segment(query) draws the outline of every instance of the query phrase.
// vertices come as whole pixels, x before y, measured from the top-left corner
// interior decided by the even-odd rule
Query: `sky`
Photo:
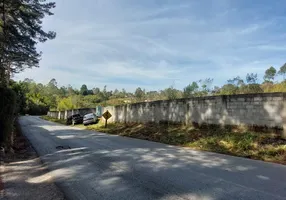
[[[42,83],[47,83],[54,77],[60,86],[71,85],[78,88],[84,83],[90,88],[107,86],[108,89],[124,88],[128,91],[134,91],[138,86],[147,90],[159,90],[171,86],[181,89],[193,81],[208,78],[214,78],[213,85],[222,86],[228,79],[238,76],[245,77],[247,73],[257,73],[261,82],[265,71],[270,65],[278,69],[286,62],[286,0],[280,0],[270,1],[266,0],[139,0],[57,0],[57,6],[53,11],[55,15],[45,18],[43,25],[45,30],[52,30],[57,32],[56,39],[38,45],[38,49],[43,52],[40,68],[27,69],[22,73],[14,75],[16,80],[30,78]]]

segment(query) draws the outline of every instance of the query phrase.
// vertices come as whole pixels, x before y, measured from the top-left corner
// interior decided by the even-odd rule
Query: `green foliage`
[[[61,111],[74,109],[76,108],[76,104],[73,104],[72,99],[72,97],[65,97],[67,98],[62,98],[58,103],[58,110]]]
[[[232,79],[230,79],[227,81],[229,85],[230,84],[234,85],[238,87],[239,87],[243,85],[244,85],[244,81],[238,76]],[[250,76],[252,75],[247,75]]]
[[[261,87],[263,90],[263,92],[267,92],[265,93],[272,92],[286,92],[286,81],[283,81],[283,82],[275,84],[271,83],[268,82],[261,85]]]
[[[213,79],[209,78],[207,78],[203,80],[199,80],[198,83],[200,84],[194,84],[195,87],[199,86],[198,87],[196,90],[197,90],[194,94],[194,96],[200,97],[205,96],[209,96],[207,95],[211,94],[212,89],[211,88],[213,81]]]
[[[42,21],[45,16],[54,14],[50,10],[55,7],[55,3],[51,2],[46,2],[46,0],[24,0],[26,1],[18,0],[8,0],[0,2],[0,15],[2,16],[0,20],[0,55],[1,53],[0,67],[1,75],[0,79],[3,80],[3,72],[9,78],[10,73],[17,73],[23,71],[27,67],[33,67],[38,66],[41,55],[41,53],[37,51],[36,46],[38,42],[44,42],[50,39],[54,39],[56,35],[55,32],[45,32],[42,28]]]
[[[145,91],[144,91],[139,87],[138,87],[135,92],[134,94],[137,100],[139,101],[143,100],[143,99],[145,95]]]
[[[230,95],[237,94],[239,90],[239,87],[236,86],[232,84],[228,84],[224,85],[221,89],[220,92],[221,95]]]
[[[198,91],[199,87],[197,83],[198,82],[192,82],[192,84],[190,84],[183,89],[183,97],[185,98],[189,98],[195,96],[195,95]]]
[[[276,73],[276,69],[275,68],[271,66],[270,68],[265,71],[264,80],[267,81],[273,81],[275,77]]]
[[[271,133],[246,131],[245,128],[234,128],[235,127],[221,128],[214,125],[198,127],[167,124],[144,124],[132,123],[128,124],[124,123],[109,123],[106,129],[103,122],[97,124],[88,126],[76,125],[78,127],[85,129],[114,134],[118,134],[123,136],[137,138],[169,144],[190,147],[199,150],[203,150],[238,156],[262,160],[286,164],[285,156],[286,154],[286,150],[285,141],[276,134]],[[234,131],[230,130],[234,129]]]
[[[84,84],[83,84],[80,89],[80,94],[84,96],[88,95],[88,90],[86,85]]]
[[[263,91],[259,84],[249,84],[247,85],[243,85],[240,89],[240,93],[244,94],[253,93],[263,93]]]
[[[180,91],[176,89],[172,86],[170,86],[170,87],[164,90],[164,94],[166,99],[171,100],[173,100],[181,97],[182,95]]]
[[[16,82],[12,81],[10,81],[10,85],[11,89],[15,92],[16,96],[16,107],[15,112],[18,113],[24,113],[24,109],[26,105],[26,98],[25,94],[27,90],[23,84],[20,84]]]
[[[285,80],[286,72],[286,63],[282,66],[281,66],[279,71],[278,72],[279,75],[282,75],[284,80]]]
[[[0,97],[1,95],[0,102],[0,143],[8,143],[8,144],[12,141],[9,141],[11,136],[14,122],[15,117],[16,103],[16,98],[17,98],[15,93],[12,89],[8,88],[4,88],[0,87]]]
[[[212,87],[213,79],[208,78],[197,82],[193,82],[185,87],[183,91],[177,89],[172,86],[163,90],[157,91],[145,91],[145,89],[138,87],[134,93],[127,92],[123,88],[120,92],[117,88],[113,91],[108,91],[105,85],[103,89],[95,88],[90,91],[84,83],[79,91],[78,90],[69,85],[66,87],[58,87],[56,79],[51,79],[48,84],[44,85],[35,83],[32,79],[26,79],[23,81],[15,82],[11,81],[11,88],[17,93],[17,112],[24,114],[26,113],[33,114],[46,114],[46,110],[66,110],[82,108],[90,108],[95,107],[98,105],[104,106],[113,105],[127,104],[145,101],[170,100],[181,98],[199,97],[211,95],[227,95],[253,93],[274,92],[286,92],[286,81],[279,83],[274,83],[270,81],[260,84],[256,83],[258,79],[257,74],[252,73],[248,73],[245,80],[242,79],[238,76],[232,79],[228,80],[226,84],[221,87]]]
[[[257,83],[258,79],[258,78],[257,74],[252,73],[248,73],[246,76],[246,82],[249,84],[253,84]]]

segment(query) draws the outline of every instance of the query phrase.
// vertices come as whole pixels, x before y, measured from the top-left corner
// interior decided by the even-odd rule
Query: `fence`
[[[158,123],[163,121],[167,122],[182,123],[187,124],[196,123],[200,124],[205,123],[209,124],[230,125],[262,126],[272,128],[283,128],[285,133],[286,127],[286,93],[265,93],[261,94],[249,94],[216,96],[191,98],[187,99],[167,100],[132,104],[115,106],[111,106],[103,108],[103,113],[107,110],[113,115],[108,121],[125,123],[132,122],[144,123],[151,122]],[[50,117],[65,118],[69,115],[71,111],[65,111],[63,112],[49,112]],[[81,109],[72,111],[82,114],[93,111],[89,109]]]
[[[95,113],[98,115],[96,116],[101,116],[102,112],[102,107],[98,106],[95,108],[89,108],[77,109],[62,111],[49,111],[47,114],[48,116],[59,119],[66,119],[72,115],[77,114],[84,115],[90,113]]]

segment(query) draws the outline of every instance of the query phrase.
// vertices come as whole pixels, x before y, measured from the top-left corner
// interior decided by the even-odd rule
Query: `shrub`
[[[9,143],[10,138],[11,140],[11,136],[13,129],[13,125],[15,116],[16,102],[16,96],[15,92],[11,89],[7,88],[4,88],[0,87],[0,142],[1,144],[5,143]]]

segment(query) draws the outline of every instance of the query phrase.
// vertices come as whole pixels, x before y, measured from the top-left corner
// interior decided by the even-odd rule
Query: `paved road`
[[[28,137],[43,161],[48,166],[50,175],[54,178],[57,184],[69,199],[108,199],[131,200],[164,199],[170,200],[185,199],[197,199],[212,200],[223,199],[227,200],[244,199],[274,200],[286,199],[286,166],[245,159],[212,153],[196,151],[152,142],[110,135],[68,127],[45,121],[37,117],[25,116],[20,119],[24,134]],[[61,149],[56,146],[69,147],[71,149]]]

